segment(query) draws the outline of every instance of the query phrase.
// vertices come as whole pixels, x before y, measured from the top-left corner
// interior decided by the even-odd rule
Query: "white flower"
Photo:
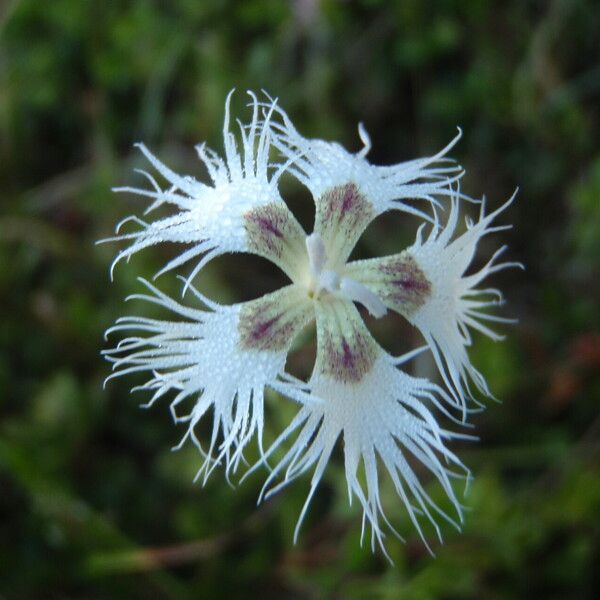
[[[453,487],[453,479],[469,479],[469,472],[447,445],[454,439],[473,439],[440,426],[438,417],[461,423],[453,414],[459,413],[466,422],[471,379],[482,393],[490,393],[483,377],[472,365],[467,354],[471,328],[497,339],[484,321],[505,321],[484,311],[501,299],[500,291],[476,287],[486,276],[515,263],[494,264],[502,249],[477,274],[464,276],[482,236],[505,228],[490,224],[511,201],[487,216],[482,205],[480,219],[454,238],[462,195],[456,183],[463,170],[444,157],[458,138],[436,155],[388,167],[370,165],[365,156],[371,145],[362,127],[358,129],[366,147],[354,155],[334,143],[303,138],[274,100],[264,105],[252,95],[252,123],[240,126],[242,153],[238,155],[229,126],[229,98],[226,104],[225,135],[226,162],[200,147],[213,185],[178,176],[142,148],[171,187],[163,191],[152,179],[154,191],[137,191],[155,199],[151,209],[164,202],[178,206],[180,213],[117,239],[133,240],[116,258],[128,257],[142,248],[161,241],[185,241],[192,246],[161,269],[161,273],[194,258],[202,257],[185,281],[202,305],[201,310],[178,304],[144,281],[151,294],[142,297],[175,313],[179,320],[163,321],[138,317],[123,317],[109,332],[134,331],[107,353],[117,376],[139,371],[151,374],[142,388],[154,393],[149,404],[168,393],[175,394],[171,404],[174,420],[188,424],[184,440],[190,438],[206,456],[199,473],[205,481],[216,464],[225,463],[226,474],[235,470],[250,439],[257,435],[262,458],[251,471],[273,459],[283,446],[290,445],[269,475],[262,495],[272,494],[308,470],[313,470],[310,491],[296,529],[296,534],[336,444],[343,440],[345,472],[350,500],[356,496],[363,512],[363,527],[370,522],[373,543],[383,547],[385,524],[393,530],[380,496],[380,474],[385,472],[424,541],[419,514],[432,523],[441,540],[439,516],[459,528],[464,514]],[[193,277],[214,255],[243,251],[262,255],[284,270],[292,284],[251,302],[222,306],[204,297],[190,284]],[[385,352],[369,333],[354,303],[380,318],[390,309],[399,312],[420,329],[439,367],[446,390],[433,382],[412,377],[398,368],[423,348],[396,359]],[[420,228],[414,245],[398,255],[348,263],[349,255],[364,230],[376,216],[392,208],[423,217],[433,228],[424,242]],[[298,414],[266,452],[262,448],[265,388],[273,389],[299,404]],[[314,232],[307,235],[282,200],[276,185],[285,172],[310,188],[316,206]],[[298,381],[284,370],[293,339],[314,319],[317,332],[317,357],[309,382]],[[411,465],[417,460],[439,482],[452,507],[453,517],[435,504]],[[210,412],[214,424],[206,451],[195,433],[196,424]],[[438,217],[445,204],[450,206],[448,223],[442,227]],[[410,205],[410,199],[425,200],[429,211]],[[279,163],[268,162],[273,147],[282,156]]]

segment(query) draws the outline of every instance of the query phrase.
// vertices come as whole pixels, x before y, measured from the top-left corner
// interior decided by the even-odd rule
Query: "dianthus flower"
[[[139,149],[169,185],[161,187],[152,175],[145,173],[151,189],[119,188],[151,199],[147,213],[166,203],[175,209],[174,215],[152,222],[129,216],[140,228],[131,233],[118,233],[112,240],[129,242],[112,264],[156,243],[169,242],[186,243],[188,248],[162,267],[157,276],[193,260],[193,268],[182,286],[196,297],[194,307],[175,301],[142,279],[147,293],[134,296],[162,306],[174,316],[168,321],[135,316],[121,317],[107,333],[130,332],[114,348],[104,352],[114,367],[113,377],[141,371],[149,373],[149,380],[139,388],[152,392],[148,405],[169,394],[173,419],[187,425],[181,444],[190,438],[205,458],[197,474],[205,481],[216,465],[224,464],[227,476],[237,469],[249,440],[256,436],[262,456],[252,470],[279,456],[266,481],[260,498],[270,495],[307,471],[312,471],[309,494],[298,521],[295,536],[336,445],[343,438],[344,466],[350,502],[356,496],[371,530],[371,546],[383,545],[386,524],[393,532],[380,497],[380,476],[385,472],[426,545],[419,518],[429,519],[441,539],[438,516],[459,528],[464,512],[454,490],[453,479],[469,479],[469,471],[448,447],[448,441],[472,437],[442,428],[438,416],[465,423],[472,398],[471,383],[483,394],[491,395],[484,378],[469,361],[470,328],[498,340],[486,321],[507,321],[486,311],[503,300],[499,290],[478,287],[487,276],[515,263],[496,263],[502,247],[480,271],[465,275],[482,236],[506,228],[492,223],[512,200],[487,215],[481,201],[479,218],[458,232],[461,168],[446,157],[461,132],[439,154],[389,166],[375,166],[365,159],[371,144],[362,125],[358,131],[365,148],[352,154],[338,144],[301,136],[276,101],[259,102],[251,93],[251,123],[240,124],[236,135],[230,129],[230,96],[225,104],[224,158],[202,145],[196,149],[210,176],[208,184],[174,173],[140,143]],[[214,256],[238,252],[252,253],[270,260],[289,277],[290,285],[252,301],[226,306],[204,297],[192,283],[196,275]],[[413,245],[397,255],[349,262],[351,252],[367,226],[378,216],[394,209],[423,219]],[[390,356],[368,331],[356,304],[378,319],[390,311],[398,312],[422,333],[427,345],[401,357]],[[297,414],[266,452],[262,447],[265,391],[268,387],[298,404]],[[307,235],[282,198],[277,184],[286,173],[307,187],[315,203],[314,231]],[[286,360],[295,339],[311,322],[316,322],[317,354],[311,377],[303,382],[285,371]],[[407,374],[399,366],[427,348],[432,353],[444,386]],[[412,466],[417,462],[439,482],[456,514],[452,517],[433,501]],[[212,418],[212,434],[203,446],[195,427],[204,418]]]

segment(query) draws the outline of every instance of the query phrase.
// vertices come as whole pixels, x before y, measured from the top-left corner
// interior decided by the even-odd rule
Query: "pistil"
[[[311,279],[308,288],[310,296],[318,300],[322,293],[328,293],[334,296],[348,299],[362,304],[373,317],[380,318],[387,313],[386,306],[378,296],[361,283],[348,277],[341,275],[335,270],[325,269],[327,262],[327,256],[325,246],[321,237],[316,232],[306,236],[306,247],[308,256]]]

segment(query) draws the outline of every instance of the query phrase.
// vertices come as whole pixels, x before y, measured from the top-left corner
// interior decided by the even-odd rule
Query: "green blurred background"
[[[0,598],[592,598],[600,583],[600,271],[600,6],[592,0],[412,0],[408,1],[230,0],[3,0],[0,13]],[[360,148],[355,124],[363,120],[373,139],[372,161],[386,164],[439,150],[461,125],[466,133],[453,153],[468,169],[463,190],[475,196],[485,193],[494,208],[520,186],[519,199],[500,219],[516,228],[481,244],[478,265],[501,243],[509,243],[509,259],[525,262],[527,270],[495,276],[509,302],[504,313],[520,318],[501,345],[477,337],[472,355],[500,400],[474,419],[481,442],[453,446],[477,476],[467,499],[470,509],[462,535],[444,526],[445,542],[431,559],[414,533],[399,500],[383,489],[390,515],[407,538],[407,545],[388,540],[395,567],[359,544],[360,516],[357,507],[348,508],[339,454],[330,466],[296,547],[292,543],[293,527],[308,488],[308,477],[257,510],[255,501],[262,477],[253,477],[233,491],[218,471],[204,489],[191,482],[201,459],[191,448],[169,453],[182,433],[171,424],[166,401],[147,412],[138,408],[144,398],[128,394],[135,377],[101,386],[110,369],[100,356],[104,330],[122,313],[152,313],[147,306],[122,304],[123,296],[139,289],[135,276],[150,276],[175,250],[167,247],[144,252],[118,267],[113,285],[107,271],[116,246],[94,246],[124,216],[144,210],[144,199],[110,193],[111,186],[143,184],[132,169],[144,165],[132,143],[144,140],[161,159],[180,171],[202,176],[192,145],[204,140],[220,151],[224,97],[233,86],[239,90],[233,103],[242,117],[247,87],[276,95],[304,134],[342,141],[350,149]],[[218,259],[200,276],[199,286],[220,300],[249,299],[282,282],[262,261],[237,257]],[[397,251],[411,241],[416,223],[398,214],[374,223],[358,250],[360,256]],[[377,338],[394,352],[414,345],[414,334],[397,320],[391,334],[386,324],[372,323]],[[303,190],[286,183],[284,189],[302,222],[310,226],[312,204]],[[292,405],[270,399],[268,437],[290,420]],[[291,359],[297,373],[308,373],[313,346]],[[179,285],[167,274],[157,283],[174,295]]]

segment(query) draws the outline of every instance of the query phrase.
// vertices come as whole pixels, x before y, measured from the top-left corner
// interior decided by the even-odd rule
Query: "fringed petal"
[[[382,472],[386,473],[423,541],[429,547],[420,521],[430,521],[441,541],[441,530],[436,521],[441,518],[459,529],[463,519],[463,510],[453,486],[453,479],[469,480],[470,472],[446,445],[451,439],[473,439],[468,435],[450,432],[439,425],[431,409],[441,409],[442,413],[448,414],[445,406],[453,400],[438,386],[426,380],[412,377],[396,368],[403,361],[391,357],[378,347],[360,320],[336,324],[336,315],[329,313],[317,318],[318,326],[340,334],[320,336],[317,362],[309,386],[314,402],[303,404],[295,418],[264,455],[266,461],[290,438],[295,438],[291,446],[272,470],[265,484],[261,497],[268,497],[305,472],[312,470],[310,490],[296,527],[295,538],[337,441],[343,437],[344,462],[349,498],[357,497],[363,511],[363,519],[371,525],[371,549],[379,545],[386,554],[384,542],[386,528],[395,533],[384,510],[380,492]],[[455,516],[448,514],[434,502],[410,464],[417,460],[443,487]],[[352,376],[340,375],[340,369],[329,369],[330,364],[335,364]],[[374,351],[365,362],[365,345]],[[357,369],[357,363],[368,364],[368,369]],[[352,360],[351,355],[359,357],[358,361]],[[341,334],[341,327],[346,329],[345,335]]]
[[[402,314],[421,331],[431,349],[444,381],[455,397],[462,403],[465,410],[467,400],[473,398],[470,388],[471,381],[482,394],[492,396],[484,377],[471,363],[467,351],[471,343],[469,328],[475,329],[495,340],[503,339],[486,325],[483,321],[512,322],[490,314],[485,310],[502,303],[502,295],[496,289],[480,289],[476,287],[489,275],[505,268],[522,267],[519,263],[496,261],[506,247],[500,248],[483,268],[471,275],[464,275],[473,258],[479,241],[486,234],[507,228],[492,226],[493,220],[513,202],[514,194],[505,204],[490,214],[485,214],[485,203],[482,202],[478,221],[474,223],[467,221],[467,230],[455,237],[459,216],[459,200],[457,196],[453,198],[447,223],[443,227],[437,220],[425,242],[420,233],[412,247],[397,255],[355,262],[347,265],[347,274],[366,286],[382,300],[387,307]]]
[[[224,461],[227,474],[238,467],[245,446],[256,433],[262,439],[264,389],[269,386],[297,400],[304,400],[304,389],[285,375],[284,368],[289,347],[297,334],[313,317],[311,305],[295,286],[289,286],[257,300],[231,306],[222,306],[207,299],[193,288],[193,292],[208,310],[191,308],[174,301],[149,283],[141,280],[151,293],[131,297],[159,304],[185,320],[165,321],[132,316],[120,318],[107,333],[130,332],[116,347],[103,352],[113,364],[114,373],[108,379],[134,372],[151,373],[150,379],[138,389],[151,391],[152,396],[147,406],[169,393],[174,394],[171,409],[175,423],[187,423],[187,430],[181,443],[190,438],[206,458],[198,474],[205,481],[215,466]],[[207,452],[195,433],[196,424],[212,411],[213,428]],[[184,405],[190,410],[182,412]]]
[[[240,125],[239,149],[234,135],[230,130],[230,93],[226,103],[223,133],[225,152],[224,159],[203,145],[197,147],[198,155],[206,167],[211,181],[207,185],[189,176],[180,176],[161,162],[141,143],[138,147],[154,168],[169,184],[162,189],[151,174],[143,173],[151,185],[151,189],[128,187],[118,188],[114,191],[135,193],[153,200],[145,214],[164,204],[173,206],[178,212],[172,216],[149,222],[131,216],[120,224],[135,222],[140,228],[130,233],[120,233],[119,225],[116,236],[102,241],[127,241],[130,245],[118,253],[111,268],[111,275],[116,263],[150,246],[165,242],[188,244],[193,246],[166,264],[156,275],[165,272],[193,259],[199,259],[188,279],[189,283],[203,266],[216,256],[231,252],[250,252],[272,260],[292,278],[296,275],[297,252],[303,252],[304,231],[280,197],[277,186],[280,173],[270,174],[269,154],[271,143],[270,116],[275,104],[268,109],[264,120],[257,98],[251,93],[253,110],[251,123],[247,126]]]
[[[359,134],[365,147],[357,153],[350,153],[339,144],[316,139],[304,138],[295,128],[285,111],[276,105],[272,113],[278,118],[271,118],[271,126],[274,132],[273,143],[285,158],[285,170],[293,175],[311,191],[316,205],[315,232],[322,236],[332,263],[328,268],[333,268],[345,262],[357,241],[369,223],[377,216],[389,210],[400,210],[431,221],[430,214],[406,201],[413,200],[424,200],[433,205],[439,205],[439,197],[453,195],[452,187],[463,174],[463,169],[445,156],[461,138],[461,130],[448,145],[435,155],[388,166],[373,165],[367,161],[366,156],[370,148],[370,140],[364,128],[359,125]],[[266,104],[265,109],[272,105]]]

